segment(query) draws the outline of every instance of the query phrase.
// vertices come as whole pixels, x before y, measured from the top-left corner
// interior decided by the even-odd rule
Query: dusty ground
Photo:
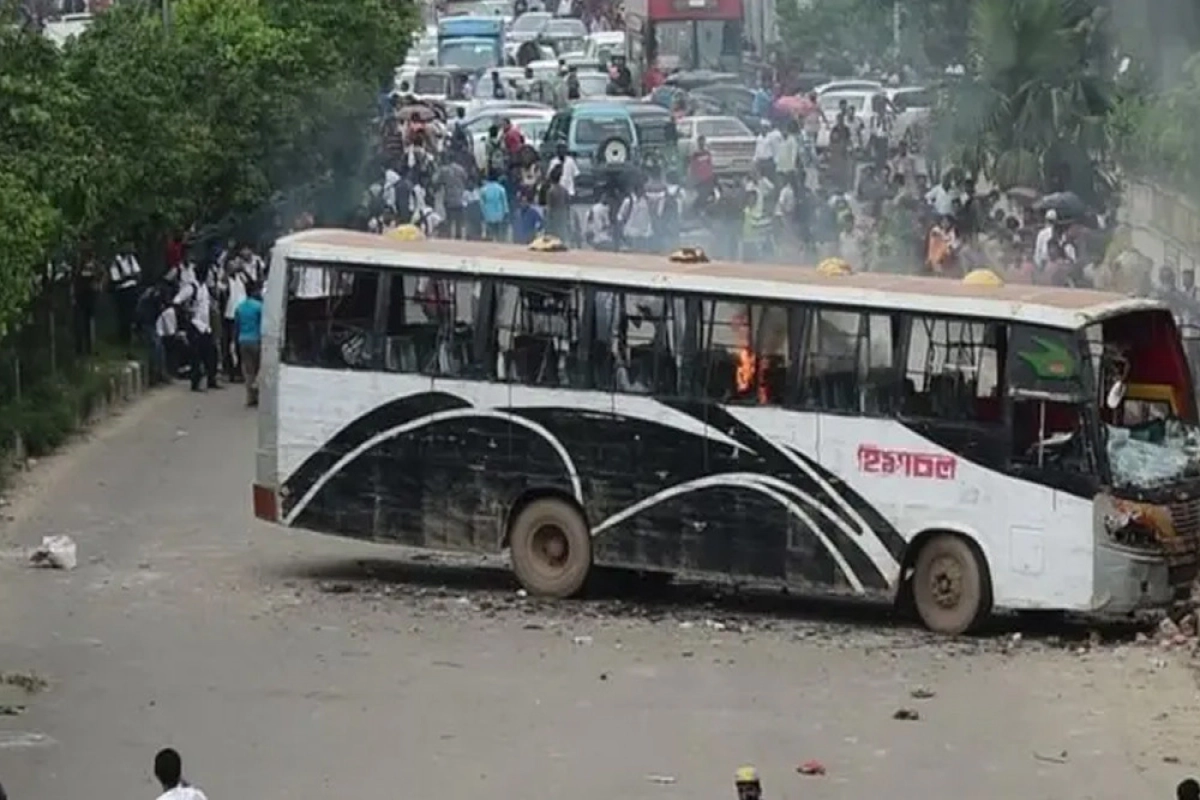
[[[234,390],[202,396],[171,390],[156,394],[66,453],[37,465],[31,485],[11,495],[0,543],[0,670],[32,671],[50,683],[42,692],[0,687],[0,752],[0,776],[12,799],[154,797],[150,759],[160,745],[180,747],[190,776],[213,797],[312,798],[321,796],[478,798],[573,797],[588,800],[732,797],[731,774],[742,761],[759,765],[769,797],[1167,798],[1179,777],[1200,770],[1200,700],[1183,655],[1129,642],[1126,630],[1105,629],[1117,641],[1089,647],[1085,626],[1030,633],[1014,644],[1011,626],[980,639],[944,643],[893,623],[874,609],[779,601],[720,599],[695,589],[547,606],[520,597],[502,571],[446,567],[440,559],[397,563],[397,551],[269,528],[251,520],[248,507],[254,423]],[[80,547],[80,567],[69,573],[28,568],[22,552],[48,533],[68,533]],[[796,766],[812,758],[825,764],[825,777],[799,776]],[[901,707],[918,710],[917,722],[891,719]],[[934,692],[927,700],[910,696],[920,686]]]

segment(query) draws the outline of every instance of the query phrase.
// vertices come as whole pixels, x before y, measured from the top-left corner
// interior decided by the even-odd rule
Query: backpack
[[[488,146],[487,158],[489,169],[501,173],[505,171],[507,167],[505,151],[499,142],[493,143],[489,141]]]

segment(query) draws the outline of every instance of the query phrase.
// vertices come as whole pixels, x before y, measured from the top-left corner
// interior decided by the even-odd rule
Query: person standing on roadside
[[[435,176],[435,183],[441,188],[446,220],[446,233],[450,239],[465,239],[465,194],[469,177],[465,168],[454,158],[448,156]]]
[[[198,789],[187,784],[182,778],[182,767],[181,758],[178,752],[170,748],[166,748],[157,753],[154,762],[154,772],[156,777],[163,789],[163,793],[159,796],[158,800],[207,800],[206,795]]]
[[[181,271],[181,286],[171,305],[185,309],[183,317],[186,322],[190,367],[189,373],[192,391],[197,392],[202,391],[201,380],[206,376],[209,389],[220,389],[217,379],[217,352],[213,336],[211,315],[212,297],[207,285],[208,279],[207,266],[202,266]]]
[[[115,301],[118,331],[118,343],[128,351],[131,345],[142,270],[131,245],[126,244],[119,250],[110,267],[109,274],[109,283]]]
[[[257,380],[261,359],[262,314],[263,308],[259,284],[251,282],[246,285],[246,296],[235,310],[234,319],[246,393],[246,404],[251,407],[258,406],[258,387]]]

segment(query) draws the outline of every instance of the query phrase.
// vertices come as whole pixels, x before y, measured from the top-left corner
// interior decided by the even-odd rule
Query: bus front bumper
[[[1102,543],[1096,550],[1093,610],[1111,613],[1125,613],[1147,609],[1167,607],[1178,599],[1187,597],[1196,573],[1195,559],[1182,563],[1171,563],[1164,554],[1140,551]]]

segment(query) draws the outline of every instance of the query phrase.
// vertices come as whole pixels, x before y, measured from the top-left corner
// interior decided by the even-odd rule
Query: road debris
[[[822,776],[826,774],[826,768],[820,761],[814,760],[810,760],[801,764],[796,768],[799,774],[810,776]]]
[[[0,673],[0,684],[20,688],[28,694],[35,694],[49,687],[48,681],[34,672],[29,672],[16,672]]]
[[[25,713],[26,707],[22,705],[16,705],[4,704],[0,706],[0,716],[19,716]]]
[[[1062,764],[1068,763],[1068,752],[1064,750],[1056,755],[1039,753],[1035,751],[1033,755],[1036,760],[1049,763]]]
[[[936,694],[933,690],[923,686],[919,686],[910,691],[910,697],[917,699],[930,699],[936,696]]]
[[[41,545],[31,553],[30,558],[33,565],[66,570],[73,570],[77,564],[77,548],[75,543],[69,536],[63,535],[44,536]]]
[[[672,785],[676,783],[676,779],[674,776],[664,775],[648,775],[645,779],[649,782],[660,785]]]
[[[893,713],[892,718],[896,720],[907,721],[918,721],[920,717],[919,713],[914,709],[904,708],[900,708]]]
[[[588,646],[594,643],[593,637],[589,636],[575,636],[572,641],[574,645],[581,646]]]
[[[348,582],[328,582],[320,584],[319,588],[322,592],[330,594],[349,594],[355,591],[354,585]]]

